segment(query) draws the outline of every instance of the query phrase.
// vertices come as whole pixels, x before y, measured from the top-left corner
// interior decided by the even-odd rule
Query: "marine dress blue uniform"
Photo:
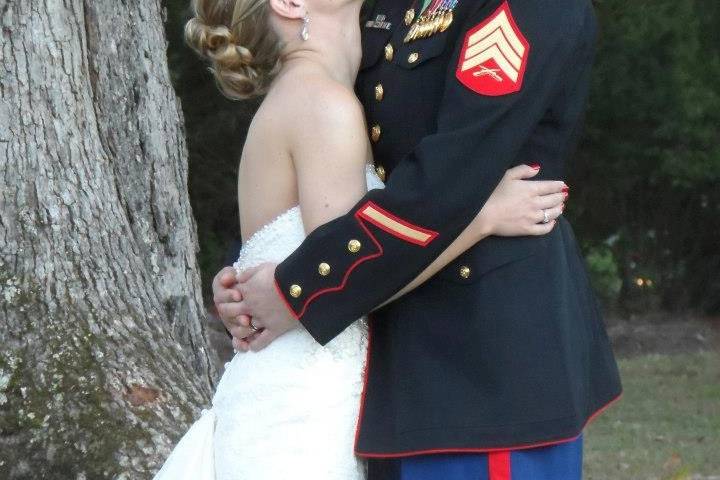
[[[317,341],[324,345],[359,318],[385,302],[429,265],[476,216],[508,168],[523,163],[541,165],[541,179],[562,179],[576,143],[587,96],[596,38],[596,22],[590,0],[380,0],[368,5],[363,22],[363,56],[356,88],[364,106],[377,169],[387,188],[371,191],[345,215],[313,231],[294,253],[276,267],[276,288],[291,312]],[[621,395],[616,363],[572,228],[562,216],[553,231],[544,237],[488,238],[478,243],[417,289],[370,314],[370,348],[355,452],[370,460],[370,478],[451,478],[451,472],[472,472],[456,478],[482,478],[507,463],[512,480],[579,477],[582,430],[589,420]]]

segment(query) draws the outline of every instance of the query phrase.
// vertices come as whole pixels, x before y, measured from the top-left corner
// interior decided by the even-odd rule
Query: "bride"
[[[240,165],[239,184],[240,220],[244,243],[234,269],[239,273],[265,262],[280,262],[300,244],[307,233],[351,209],[369,189],[384,188],[375,171],[362,106],[352,91],[361,56],[359,14],[362,0],[193,0],[194,16],[186,26],[187,42],[210,62],[218,84],[226,95],[237,100],[267,94],[250,126]],[[187,432],[155,478],[165,480],[280,480],[309,477],[320,480],[362,480],[365,476],[364,465],[352,452],[362,386],[362,372],[367,347],[366,322],[361,319],[323,348],[300,327],[284,335],[260,352],[237,353],[226,366],[210,408]],[[401,294],[411,290],[486,235],[522,235],[547,233],[554,224],[535,225],[537,207],[532,201],[544,202],[552,219],[562,214],[563,182],[533,182],[523,181],[537,174],[538,169],[522,165],[509,170],[477,218],[449,248]],[[248,328],[245,337],[259,334]]]

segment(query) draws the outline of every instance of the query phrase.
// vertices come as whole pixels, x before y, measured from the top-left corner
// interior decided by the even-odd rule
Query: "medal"
[[[404,20],[406,26],[410,26],[412,23],[415,17],[415,12],[414,8],[410,8],[410,9],[406,11],[405,15]]]
[[[451,25],[454,19],[454,10],[459,0],[424,0],[422,7],[419,11],[419,16],[415,17],[416,13],[415,6],[418,0],[414,0],[412,7],[405,13],[405,22],[410,28],[404,39],[404,43],[408,43],[415,40],[427,38],[437,33],[446,31]],[[416,18],[415,22],[412,21]]]
[[[452,23],[454,18],[454,14],[452,9],[451,9],[449,10],[448,10],[442,21],[442,23],[440,27],[440,32],[444,32],[445,31],[449,28]]]

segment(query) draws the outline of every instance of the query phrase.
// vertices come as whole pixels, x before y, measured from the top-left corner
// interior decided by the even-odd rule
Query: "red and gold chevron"
[[[457,70],[456,76],[463,85],[479,94],[489,96],[501,96],[521,91],[530,45],[513,18],[509,5],[506,0],[490,17],[469,31],[466,35]]]

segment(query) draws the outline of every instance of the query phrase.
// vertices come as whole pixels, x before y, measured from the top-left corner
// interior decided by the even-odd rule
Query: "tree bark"
[[[0,168],[0,478],[66,479],[147,478],[157,470],[179,436],[209,402],[215,373],[207,346],[196,256],[196,232],[187,192],[187,154],[180,108],[169,78],[163,22],[164,12],[159,0],[0,0]]]

